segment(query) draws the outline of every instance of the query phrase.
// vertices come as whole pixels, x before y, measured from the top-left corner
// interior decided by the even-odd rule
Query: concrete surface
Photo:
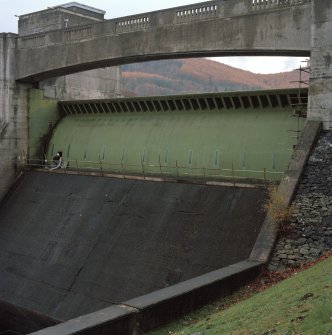
[[[225,188],[214,186],[120,180],[107,178],[31,172],[23,177],[12,191],[0,205],[0,299],[56,319],[67,320],[177,283],[246,259],[249,255],[263,221],[262,202],[265,196],[263,189]]]
[[[35,335],[72,335],[76,334],[85,335],[105,334],[130,335],[136,335],[144,333],[167,322],[207,303],[213,301],[218,297],[227,295],[231,292],[256,276],[260,270],[261,263],[246,260],[177,284],[125,302],[123,304],[106,308],[68,321],[52,327],[44,328],[32,334]]]
[[[296,193],[297,188],[310,154],[321,130],[321,122],[315,121],[307,121],[297,145],[293,152],[290,162],[283,178],[278,187],[278,193],[286,206],[290,205]],[[277,238],[277,226],[268,214],[265,219],[250,256],[250,260],[260,261],[265,263],[269,261],[269,258]]]
[[[101,310],[86,316],[52,327],[39,331],[35,335],[72,335],[78,333],[84,335],[99,333],[115,333],[119,335],[133,335],[151,329],[182,315],[186,312],[212,300],[219,296],[224,296],[249,280],[257,274],[262,264],[268,261],[269,254],[272,250],[276,236],[276,231],[271,220],[267,216],[249,259],[174,285],[124,302],[120,307],[128,306],[135,309],[125,318],[119,319],[118,315],[113,310]],[[288,171],[278,191],[288,204],[296,190],[297,184],[305,165],[309,153],[320,130],[320,124],[316,122],[307,122],[302,135],[290,162]],[[107,324],[100,323],[101,318],[108,320]],[[88,321],[89,327],[85,326]],[[130,324],[131,328],[126,327]]]
[[[24,334],[33,332],[42,329],[56,325],[60,322],[59,321],[38,313],[34,312],[22,307],[14,305],[4,301],[0,301],[0,333],[3,334],[12,335],[12,333],[7,333],[8,330],[15,331],[20,334]]]
[[[290,117],[294,110],[293,104],[298,102],[298,89],[204,94],[189,96],[174,96],[145,98],[146,105],[159,105],[160,110],[153,109],[134,112],[130,110],[130,101],[139,104],[144,98],[83,101],[58,103],[62,112],[67,110],[67,114],[62,118],[48,135],[48,147],[45,153],[50,161],[59,149],[71,168],[99,170],[106,172],[144,174],[182,177],[207,178],[250,179],[280,181],[287,167],[293,148],[297,141],[295,134],[303,128],[304,118]],[[40,114],[46,115],[45,104],[40,100],[41,108],[36,108],[38,101],[31,100],[30,109],[30,122],[36,130],[43,125]],[[36,143],[42,143],[41,138],[36,135],[32,143],[35,132],[30,132],[30,149]],[[167,111],[162,102],[174,107]],[[113,110],[116,105],[122,106],[120,111]],[[303,90],[303,101],[307,101]],[[182,106],[178,110],[175,105]],[[256,100],[256,105],[251,104]]]
[[[97,68],[136,62],[170,58],[236,55],[266,55],[309,56],[311,48],[311,0],[289,1],[267,6],[253,6],[252,0],[206,1],[206,2],[113,19],[103,22],[38,34],[20,37],[18,41],[17,56],[17,79],[27,81],[40,81],[47,78]]]
[[[323,121],[323,129],[327,130],[332,128],[331,78],[332,68],[331,56],[332,8],[331,2],[318,0],[295,0],[275,2],[244,0],[220,1],[215,0],[181,7],[118,18],[100,23],[86,25],[75,28],[58,30],[41,34],[18,37],[17,58],[17,79],[32,82],[39,82],[48,78],[97,68],[144,61],[172,58],[212,56],[255,55],[304,56],[310,57],[311,66],[309,92],[310,96],[308,113],[309,119]]]

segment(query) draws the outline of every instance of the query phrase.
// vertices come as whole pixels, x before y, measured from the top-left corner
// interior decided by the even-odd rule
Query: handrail
[[[135,175],[140,175],[144,177],[149,176],[159,176],[162,180],[167,177],[186,178],[221,179],[231,180],[234,183],[239,180],[246,180],[250,179],[263,182],[264,184],[279,181],[285,173],[281,171],[270,171],[265,169],[261,170],[240,169],[235,169],[232,163],[232,168],[191,167],[179,165],[177,161],[175,165],[149,164],[128,164],[123,162],[117,163],[113,163],[98,161],[80,160],[63,160],[61,167],[57,165],[57,170],[61,169],[62,172],[73,171],[79,174],[92,172],[93,173],[99,173],[103,175],[115,173],[123,175],[123,177]],[[27,159],[25,163],[25,167],[40,168],[46,168],[53,172],[55,166],[52,160],[31,159]]]

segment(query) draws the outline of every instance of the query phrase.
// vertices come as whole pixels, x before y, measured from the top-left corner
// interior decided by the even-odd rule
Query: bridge
[[[50,77],[97,68],[137,62],[170,58],[245,55],[311,56],[311,10],[312,4],[310,0],[274,1],[235,0],[223,1],[209,1],[197,4],[115,19],[87,25],[21,37],[18,40],[17,56],[18,56],[16,79],[22,81],[39,81]]]

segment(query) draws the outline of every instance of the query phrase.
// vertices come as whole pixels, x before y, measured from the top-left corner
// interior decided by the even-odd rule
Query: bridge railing
[[[56,170],[64,173],[89,174],[105,176],[119,176],[124,179],[136,177],[142,179],[151,177],[163,180],[170,178],[185,179],[199,179],[205,181],[214,180],[230,182],[234,184],[245,181],[254,181],[266,185],[278,182],[282,179],[284,172],[280,171],[270,171],[265,168],[261,170],[239,169],[234,168],[233,163],[231,168],[220,168],[194,167],[182,166],[176,161],[175,165],[151,164],[128,164],[124,162],[118,163],[111,163],[99,161],[75,160],[65,160],[63,166]],[[54,171],[55,164],[51,160],[27,159],[25,165],[28,168],[40,168]]]
[[[271,9],[285,7],[297,5],[302,5],[310,2],[313,0],[251,0],[252,2],[252,6],[253,10],[258,10]]]
[[[142,31],[155,28],[161,26],[186,23],[194,21],[201,21],[219,18],[225,18],[248,14],[253,11],[264,10],[294,6],[299,6],[310,2],[313,0],[233,0],[229,1],[223,0],[215,0],[162,10],[138,14],[109,20],[97,23],[79,26],[71,27],[53,31],[25,36],[18,39],[20,48],[33,48],[42,47],[47,45],[60,44],[68,42],[76,42],[84,40],[107,35],[114,36],[124,33],[136,31]]]

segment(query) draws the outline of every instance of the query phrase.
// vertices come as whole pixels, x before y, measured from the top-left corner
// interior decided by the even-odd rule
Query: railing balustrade
[[[176,21],[177,23],[181,23],[190,21],[197,20],[205,19],[215,17],[218,15],[217,8],[218,10],[218,6],[217,4],[213,4],[211,5],[207,5],[201,6],[197,5],[190,8],[186,7],[185,9],[177,10],[176,13]]]
[[[303,4],[311,2],[313,0],[251,0],[252,2],[252,6],[253,10],[261,10],[275,8],[292,6],[297,5],[303,5]]]
[[[93,36],[93,29],[91,25],[90,26],[75,28],[65,30],[65,37],[67,41],[72,41],[81,40],[87,38],[89,38]]]
[[[98,161],[91,161],[85,160],[81,161],[75,160],[65,160],[63,167],[53,171],[60,171],[64,173],[90,174],[108,176],[118,175],[124,178],[132,178],[135,176],[142,178],[153,177],[165,180],[165,178],[176,178],[212,180],[225,180],[235,184],[241,181],[253,180],[266,185],[280,181],[285,172],[277,171],[270,171],[265,169],[261,170],[235,169],[232,163],[232,168],[187,167],[179,165],[177,161],[175,165],[149,164],[128,164],[123,162],[117,163],[113,163]],[[52,160],[27,159],[25,166],[28,168],[37,168],[50,170],[54,165]]]
[[[108,35],[121,34],[141,30],[152,29],[160,26],[185,23],[192,21],[209,20],[215,18],[225,18],[234,16],[250,14],[250,12],[293,6],[303,5],[311,2],[313,0],[231,0],[236,6],[229,6],[230,1],[221,0],[209,1],[196,4],[173,8],[108,20],[87,26],[81,26],[59,30],[51,31],[42,35],[32,35],[21,37],[20,48],[33,48],[43,46],[47,44],[60,44],[66,41],[75,41],[87,38],[92,38],[104,35],[106,30]],[[234,11],[233,7],[240,8]],[[104,29],[104,25],[107,25],[107,29]]]
[[[119,33],[132,31],[144,29],[148,28],[150,24],[150,20],[149,16],[138,16],[140,17],[134,16],[136,17],[128,18],[116,22],[116,32]]]

